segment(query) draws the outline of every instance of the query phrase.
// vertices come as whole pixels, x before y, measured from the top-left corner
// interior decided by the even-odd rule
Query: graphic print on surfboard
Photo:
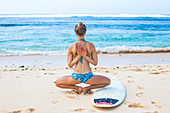
[[[126,96],[126,92],[125,88],[119,80],[115,77],[114,77],[112,78],[111,79],[111,84],[108,86],[104,88],[97,89],[94,93],[91,99],[91,102],[94,106],[99,107],[112,107],[120,105],[125,99]]]

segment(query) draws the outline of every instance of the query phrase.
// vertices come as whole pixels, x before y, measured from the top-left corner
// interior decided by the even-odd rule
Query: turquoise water
[[[61,54],[66,54],[69,45],[77,40],[77,38],[74,32],[74,28],[76,24],[80,21],[84,23],[87,27],[87,31],[86,40],[93,43],[98,51],[109,51],[118,52],[122,50],[145,50],[166,49],[170,49],[170,15],[115,15],[111,14],[107,15],[103,14],[102,15],[96,14],[59,14],[57,15],[0,15],[0,55],[15,55],[38,54],[48,54],[52,55]]]

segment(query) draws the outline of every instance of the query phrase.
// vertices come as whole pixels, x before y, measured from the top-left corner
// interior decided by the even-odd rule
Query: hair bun
[[[80,36],[81,36],[85,35],[86,31],[86,27],[85,24],[84,24],[81,22],[79,22],[75,27],[75,33]]]
[[[79,21],[78,28],[82,28],[83,24],[84,23],[80,22]]]

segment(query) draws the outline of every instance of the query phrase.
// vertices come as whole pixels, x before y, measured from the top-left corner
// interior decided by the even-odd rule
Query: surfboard
[[[126,96],[126,90],[122,83],[115,77],[114,77],[112,78],[111,79],[111,84],[108,86],[107,87],[98,89],[94,92],[92,97],[91,100],[92,105],[94,105],[96,107],[115,107],[119,105],[125,100]]]

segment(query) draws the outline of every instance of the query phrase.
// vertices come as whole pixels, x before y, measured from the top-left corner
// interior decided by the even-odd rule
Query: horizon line
[[[54,13],[48,14],[50,13],[46,14],[48,13],[40,14],[40,13],[38,14],[0,14],[0,17],[75,17],[73,16],[80,17],[88,17],[86,16],[95,17],[170,17],[170,14],[159,14],[153,13],[155,14],[141,13],[139,14],[135,13],[131,14],[133,13],[129,14],[119,13]]]

